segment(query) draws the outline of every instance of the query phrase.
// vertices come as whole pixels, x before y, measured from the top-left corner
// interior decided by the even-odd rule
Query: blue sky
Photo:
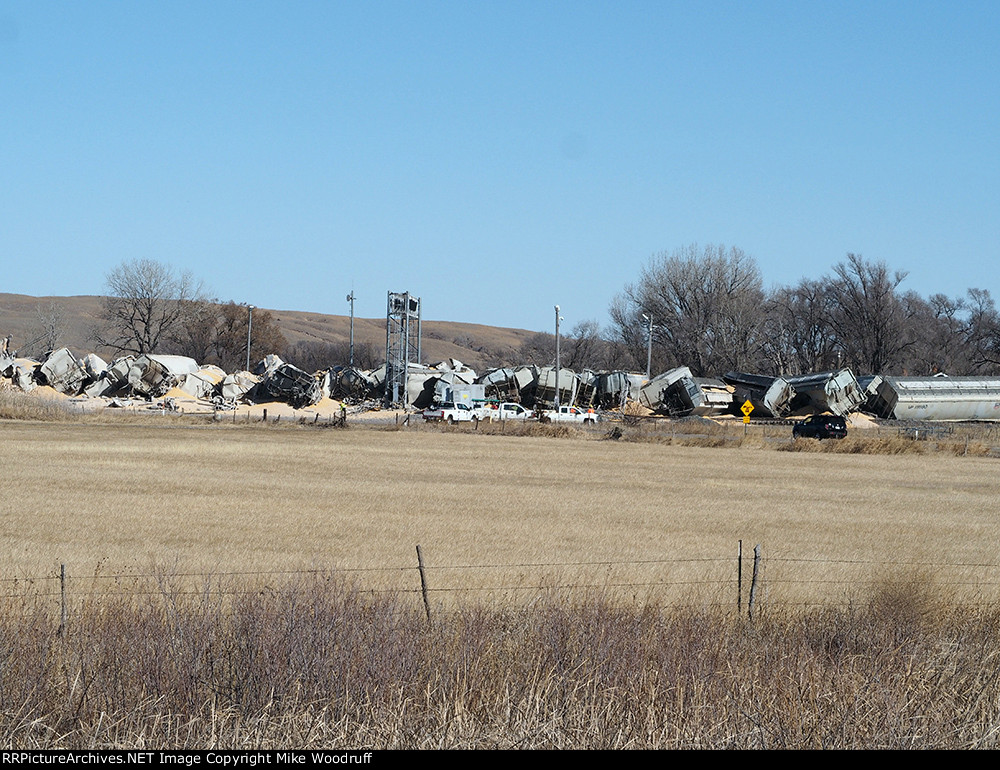
[[[564,330],[585,319],[606,323],[609,302],[654,254],[696,243],[738,246],[757,260],[768,286],[821,277],[850,251],[910,273],[902,288],[956,296],[975,286],[1000,295],[997,261],[1000,224],[1000,3],[994,2],[408,2],[0,1],[0,291],[37,295],[100,294],[108,271],[127,258],[152,258],[195,273],[218,298],[272,308],[346,314],[352,288],[359,317],[384,317],[387,291],[420,295],[425,318],[552,331],[554,304],[561,304]]]

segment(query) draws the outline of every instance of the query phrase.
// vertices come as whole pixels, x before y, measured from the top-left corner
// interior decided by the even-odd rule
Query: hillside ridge
[[[114,352],[98,346],[91,340],[91,331],[99,320],[102,297],[97,295],[45,296],[0,293],[0,338],[11,334],[11,348],[29,356],[40,356],[41,314],[60,313],[64,330],[59,343],[78,355],[93,352],[110,359]],[[457,359],[474,368],[518,362],[518,351],[524,342],[538,332],[461,322],[422,320],[422,362],[431,363],[451,358]],[[314,312],[262,308],[271,314],[290,347],[302,342],[314,342],[326,344],[344,344],[350,340],[350,316]],[[384,354],[386,331],[385,318],[359,318],[354,317],[354,337],[356,345],[369,344]]]

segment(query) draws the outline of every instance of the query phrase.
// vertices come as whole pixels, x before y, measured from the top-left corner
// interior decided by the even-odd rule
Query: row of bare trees
[[[888,269],[885,263],[850,254],[826,276],[766,290],[756,261],[737,248],[689,246],[669,253],[656,254],[643,269],[636,283],[628,284],[610,305],[611,329],[605,334],[607,347],[619,357],[614,368],[645,369],[650,318],[652,322],[653,373],[679,365],[688,365],[696,375],[708,376],[734,370],[793,375],[850,366],[856,373],[982,375],[1000,373],[1000,315],[988,290],[971,288],[962,299],[936,294],[927,299],[901,288],[907,273]]]
[[[972,288],[960,299],[938,294],[925,298],[901,288],[907,273],[888,269],[885,263],[850,254],[821,279],[803,279],[796,285],[765,289],[757,262],[738,248],[690,246],[654,255],[641,270],[638,280],[625,286],[609,308],[611,327],[603,332],[593,319],[576,324],[561,341],[560,365],[567,368],[644,371],[651,323],[653,374],[683,364],[702,377],[735,370],[788,376],[850,366],[857,374],[1000,374],[1000,315],[988,290]],[[273,351],[293,357],[309,370],[346,362],[349,354],[345,344],[310,343],[288,346],[270,312],[254,309],[251,326],[248,306],[209,298],[192,276],[151,260],[131,260],[109,272],[101,322],[92,337],[102,346],[121,353],[172,352],[234,371],[245,365],[248,329],[252,362]],[[482,351],[482,366],[555,362],[555,337],[540,332],[527,339],[519,350],[493,355]],[[364,345],[355,347],[355,363],[363,368],[375,368],[383,351]]]

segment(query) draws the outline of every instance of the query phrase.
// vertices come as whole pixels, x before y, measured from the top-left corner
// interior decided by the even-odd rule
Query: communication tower
[[[410,363],[419,363],[421,359],[421,322],[420,299],[407,292],[403,293],[388,292],[387,305],[387,316],[385,402],[386,406],[396,405],[407,406],[407,382]]]

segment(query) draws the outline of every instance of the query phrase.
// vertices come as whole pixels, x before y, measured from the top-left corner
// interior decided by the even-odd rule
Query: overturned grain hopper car
[[[842,417],[856,410],[865,402],[867,395],[850,369],[839,370],[798,376],[788,378],[788,384],[793,388],[795,395],[792,404],[793,410],[804,407],[809,407],[817,411],[827,411]]]
[[[557,399],[557,380],[558,382],[558,402],[563,405],[570,405],[575,403],[579,381],[577,374],[572,370],[561,367],[556,371],[555,367],[544,367],[538,370],[533,402],[537,408],[541,407],[546,408],[553,407]]]
[[[794,376],[775,377],[739,372],[728,372],[722,379],[735,389],[734,404],[741,404],[748,399],[754,407],[756,416],[783,418],[800,411],[827,412],[842,416],[858,409],[866,400],[867,394],[849,368],[833,371]]]
[[[597,405],[603,408],[623,408],[628,401],[639,401],[642,388],[646,381],[643,375],[621,371],[598,373],[597,384]]]
[[[868,389],[873,392],[864,405],[864,411],[884,419],[909,420],[977,420],[1000,421],[1000,379],[996,378],[935,376],[931,377],[904,377],[882,376],[873,379]]]
[[[38,369],[41,381],[64,394],[75,395],[82,387],[88,376],[87,372],[77,359],[66,347],[50,352],[50,354]]]
[[[188,375],[199,371],[199,366],[195,360],[186,356],[145,354],[135,359],[130,368],[127,376],[129,385],[136,394],[151,397],[159,397],[172,388],[183,384]]]
[[[640,392],[639,402],[654,412],[678,417],[689,416],[705,416],[725,413],[731,406],[734,390],[720,380],[694,377],[688,367],[683,366],[669,370],[652,379]]]
[[[740,406],[747,401],[754,407],[754,417],[783,418],[791,411],[791,405],[795,392],[786,378],[754,374],[743,372],[728,372],[722,377],[723,381],[734,389],[733,403]]]
[[[314,376],[290,364],[281,363],[262,379],[256,388],[257,398],[262,399],[272,398],[287,402],[295,408],[302,408],[317,403],[322,397],[322,386],[320,381]]]

